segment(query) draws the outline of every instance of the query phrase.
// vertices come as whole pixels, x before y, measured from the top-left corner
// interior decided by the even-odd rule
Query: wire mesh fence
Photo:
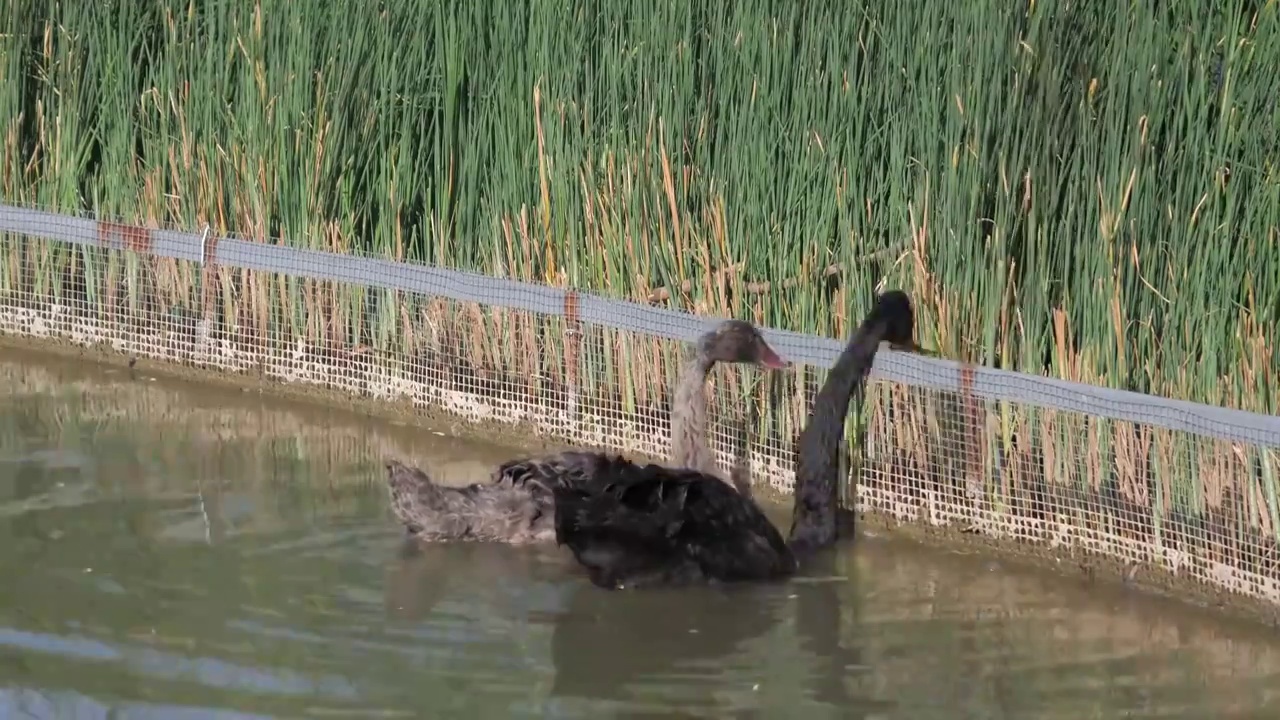
[[[466,420],[516,424],[561,441],[665,457],[671,387],[690,343],[717,320],[586,293],[438,268],[174,230],[159,230],[0,205],[0,331],[113,348],[161,360],[239,371],[443,409]],[[1280,457],[1280,418],[886,351],[877,356],[863,419],[850,426],[858,506],[913,520],[966,526],[996,536],[1094,552],[1124,561],[1157,564],[1189,579],[1280,603],[1280,509],[1276,475]],[[740,365],[717,369],[712,379],[711,441],[723,466],[747,467],[755,481],[787,493],[792,481],[792,446],[824,375],[844,341],[762,328],[768,343],[797,366],[795,372],[764,374]]]

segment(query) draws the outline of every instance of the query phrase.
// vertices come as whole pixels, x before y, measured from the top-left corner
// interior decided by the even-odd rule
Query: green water
[[[508,450],[314,407],[269,402],[256,395],[204,388],[6,350],[0,355],[0,666],[0,717],[72,718],[423,717],[597,717],[1092,718],[1273,718],[1280,709],[1280,633],[1237,624],[1124,590],[1006,568],[981,557],[920,549],[890,538],[866,536],[840,556],[835,580],[723,591],[605,593],[590,587],[560,551],[495,546],[407,547],[387,509],[379,462],[390,455],[424,466],[451,482],[477,481]]]

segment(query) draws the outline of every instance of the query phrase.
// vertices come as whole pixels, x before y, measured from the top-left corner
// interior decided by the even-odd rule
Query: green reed
[[[907,287],[921,299],[921,331],[949,354],[974,361],[1271,412],[1276,359],[1264,328],[1274,326],[1280,294],[1277,74],[1275,7],[1194,5],[1148,11],[1047,2],[904,9],[884,3],[783,9],[746,1],[699,9],[670,2],[598,9],[565,2],[531,9],[395,2],[312,5],[278,0],[207,7],[187,2],[77,4],[44,0],[6,0],[3,194],[10,201],[237,234],[313,247],[410,259],[595,290],[820,333],[846,334],[875,282]],[[242,288],[264,308],[290,298],[273,322],[300,325],[302,281],[275,278],[286,289]],[[386,316],[369,318],[382,345],[395,333]],[[71,255],[59,251],[37,279],[64,269]],[[356,318],[364,300],[349,292],[337,301]]]

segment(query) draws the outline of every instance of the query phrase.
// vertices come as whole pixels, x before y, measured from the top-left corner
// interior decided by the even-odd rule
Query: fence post
[[[570,430],[576,430],[579,419],[579,373],[581,342],[581,323],[579,313],[579,296],[575,290],[570,289],[565,292],[563,311],[565,323],[564,384],[566,395],[566,421]]]
[[[966,494],[973,503],[975,508],[981,507],[988,494],[984,477],[987,456],[986,437],[983,409],[974,393],[975,367],[966,363],[959,368],[959,397],[961,405],[962,425],[960,429],[961,441],[964,445],[963,453],[965,462]]]
[[[218,236],[211,236],[210,227],[206,222],[201,239],[201,312],[197,327],[195,349],[197,362],[208,363],[212,352],[212,332],[216,315],[216,284],[218,280],[217,255]]]
[[[150,229],[107,220],[95,219],[98,247],[108,251],[119,251],[126,262],[122,270],[127,276],[129,270],[126,260],[130,254],[153,257],[153,263],[157,258],[153,254],[153,240]],[[109,316],[113,321],[117,320],[116,312],[117,306],[117,283],[108,282],[106,298],[111,313]],[[145,316],[148,308],[148,303],[139,303]]]

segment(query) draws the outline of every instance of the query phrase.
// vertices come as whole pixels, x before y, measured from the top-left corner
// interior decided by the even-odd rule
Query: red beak
[[[790,363],[781,359],[773,349],[762,340],[760,342],[760,354],[758,363],[766,368],[775,369],[786,369],[790,367]]]

